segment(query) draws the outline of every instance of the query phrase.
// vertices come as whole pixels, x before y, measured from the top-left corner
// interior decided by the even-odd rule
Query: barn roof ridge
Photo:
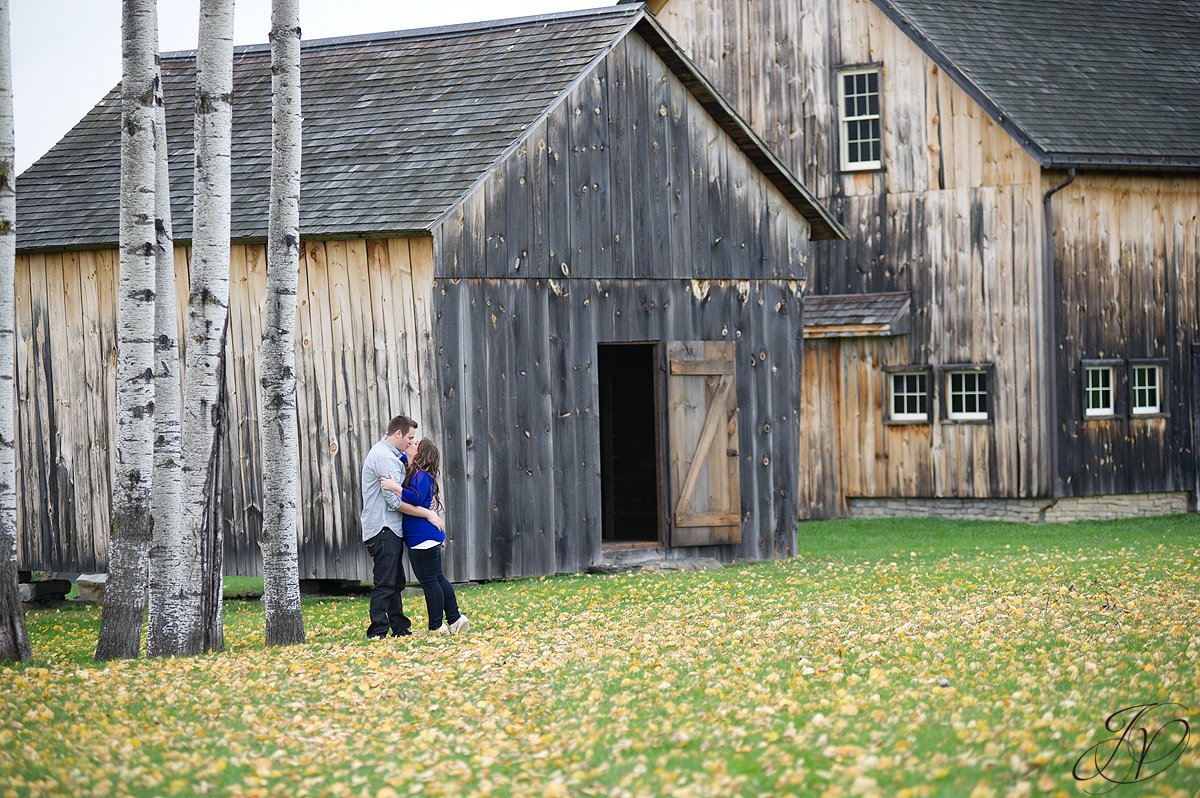
[[[463,36],[490,31],[514,29],[540,23],[554,23],[603,16],[636,16],[640,10],[635,6],[616,5],[582,9],[576,9],[532,15],[418,28],[347,35],[301,41],[302,51],[319,48],[392,42],[407,42]],[[236,45],[233,55],[270,54],[270,42]],[[160,60],[190,61],[195,59],[197,50],[192,49],[160,53]]]

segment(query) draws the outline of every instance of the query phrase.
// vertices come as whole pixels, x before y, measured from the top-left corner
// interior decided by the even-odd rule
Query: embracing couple
[[[417,422],[403,414],[390,419],[385,436],[371,448],[365,459],[361,476],[362,510],[361,521],[363,541],[373,561],[373,587],[370,594],[370,623],[367,634],[373,639],[410,634],[411,621],[403,612],[401,593],[406,583],[402,561],[403,549],[407,545],[411,565],[424,592],[431,632],[458,633],[468,630],[468,618],[459,611],[453,587],[443,574],[442,551],[446,538],[439,494],[440,452],[432,440],[416,440]]]

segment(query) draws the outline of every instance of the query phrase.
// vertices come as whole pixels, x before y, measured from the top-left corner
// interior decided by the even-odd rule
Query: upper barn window
[[[880,70],[876,67],[842,70],[838,76],[838,89],[841,155],[840,161],[842,170],[856,170],[877,169],[881,167]]]

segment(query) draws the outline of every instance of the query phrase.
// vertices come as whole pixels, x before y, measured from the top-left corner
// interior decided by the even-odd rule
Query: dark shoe
[[[413,633],[408,629],[398,630],[393,629],[390,635],[394,637],[411,636]]]
[[[385,640],[387,636],[385,633],[381,635],[368,635],[367,638],[372,641]]]

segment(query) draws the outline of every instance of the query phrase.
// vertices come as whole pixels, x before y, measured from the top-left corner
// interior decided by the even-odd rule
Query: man
[[[403,552],[401,513],[423,517],[440,529],[445,528],[439,515],[426,508],[403,503],[395,493],[382,490],[380,480],[384,475],[403,481],[407,459],[405,453],[415,442],[417,423],[407,416],[399,415],[390,420],[386,435],[370,449],[364,461],[361,476],[361,490],[363,505],[361,517],[362,537],[373,562],[373,587],[370,594],[370,623],[367,634],[371,639],[383,639],[390,631],[393,636],[410,635],[411,620],[403,613],[401,594],[404,585],[402,559]]]

